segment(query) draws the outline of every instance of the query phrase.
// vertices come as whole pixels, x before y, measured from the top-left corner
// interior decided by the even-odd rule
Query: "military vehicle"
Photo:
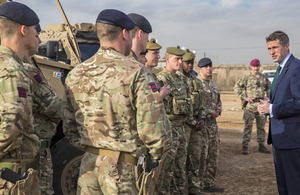
[[[89,58],[96,53],[100,45],[95,30],[95,26],[90,23],[82,23],[70,25],[59,0],[56,0],[64,20],[64,24],[50,25],[46,26],[46,29],[40,32],[39,36],[42,41],[40,45],[38,54],[34,56],[32,60],[41,70],[54,91],[59,97],[63,98],[65,80],[70,70],[83,61]],[[84,152],[81,150],[73,146],[65,137],[62,130],[62,122],[61,121],[57,127],[57,134],[53,137],[51,145],[51,150],[53,165],[53,187],[56,195],[69,195],[76,194],[77,184],[81,159]]]

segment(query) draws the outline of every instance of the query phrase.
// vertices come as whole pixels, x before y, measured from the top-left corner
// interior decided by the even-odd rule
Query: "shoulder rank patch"
[[[20,97],[26,98],[27,97],[26,93],[26,89],[21,87],[18,87],[19,98]]]
[[[150,82],[152,83],[149,83],[151,87],[153,92],[157,92],[158,90],[154,82]]]
[[[43,81],[43,78],[38,74],[34,76],[34,79],[39,83]]]

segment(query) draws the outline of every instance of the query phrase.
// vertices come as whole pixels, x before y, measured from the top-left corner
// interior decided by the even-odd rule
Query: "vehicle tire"
[[[79,173],[81,161],[84,151],[74,147],[65,137],[59,141],[51,148],[51,152],[53,165],[53,187],[56,195],[76,195],[77,184]]]

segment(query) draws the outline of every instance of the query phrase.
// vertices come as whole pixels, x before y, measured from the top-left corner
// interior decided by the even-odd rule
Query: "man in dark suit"
[[[289,38],[283,31],[275,31],[266,38],[269,53],[273,61],[279,63],[270,91],[270,100],[269,102],[261,100],[261,103],[258,107],[258,112],[270,115],[270,123],[268,139],[268,144],[273,144],[273,152],[278,190],[280,195],[300,195],[300,61],[291,54],[289,50]]]

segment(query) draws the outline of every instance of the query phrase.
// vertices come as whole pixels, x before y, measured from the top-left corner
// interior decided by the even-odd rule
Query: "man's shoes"
[[[247,155],[249,153],[248,148],[247,146],[243,146],[242,150],[242,154]]]
[[[265,146],[265,145],[260,143],[259,146],[259,147],[258,151],[262,153],[265,153],[270,154],[271,153]]]
[[[189,195],[206,195],[204,193],[200,192],[196,193],[189,193]]]
[[[203,191],[206,192],[224,192],[224,188],[220,187],[219,187],[216,185],[215,185],[211,187],[204,187]]]

